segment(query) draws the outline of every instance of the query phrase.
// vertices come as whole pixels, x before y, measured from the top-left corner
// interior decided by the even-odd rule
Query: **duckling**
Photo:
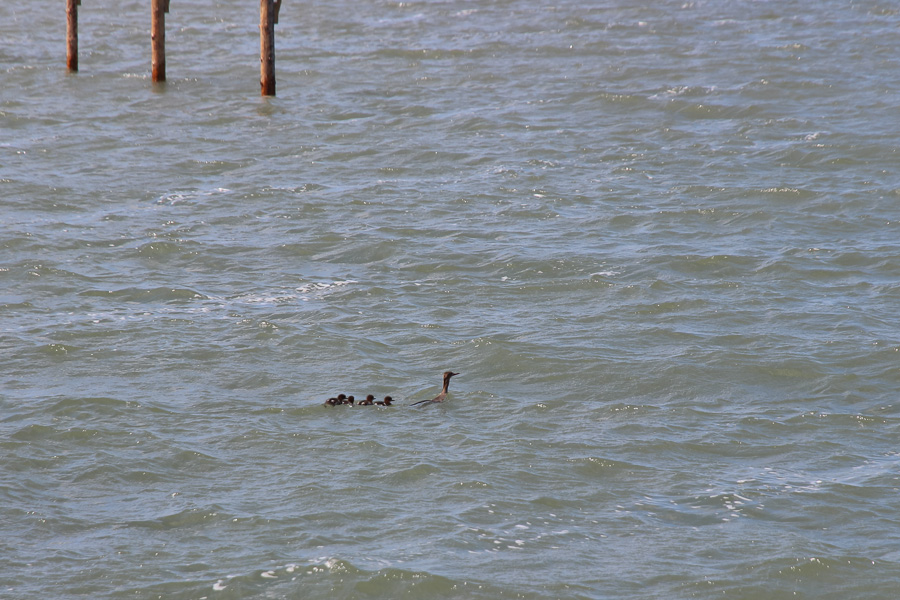
[[[343,403],[346,397],[344,394],[340,394],[336,397],[332,397],[326,400],[324,404],[326,406],[334,406],[339,405]]]
[[[375,397],[371,394],[367,395],[366,399],[359,402],[358,405],[361,406],[366,406],[373,405]]]
[[[375,404],[379,406],[391,406],[392,401],[392,397],[390,396],[385,396],[383,401],[376,402]]]

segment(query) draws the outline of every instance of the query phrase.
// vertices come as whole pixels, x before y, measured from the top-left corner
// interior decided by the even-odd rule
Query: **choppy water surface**
[[[381,1],[285,2],[276,34],[278,97],[258,97],[257,3],[174,1],[168,19],[168,84],[149,82],[149,3],[103,1],[81,5],[81,72],[64,72],[64,11],[59,2],[0,3],[0,594],[5,598],[613,598],[894,598],[900,586],[900,337],[896,319],[900,295],[900,13],[891,2]],[[393,395],[398,407],[322,407],[322,400],[337,393]],[[407,405],[434,395],[447,368],[457,371],[449,403],[414,410]]]

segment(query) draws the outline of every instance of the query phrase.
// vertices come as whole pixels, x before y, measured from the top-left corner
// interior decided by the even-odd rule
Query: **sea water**
[[[893,599],[900,589],[900,152],[900,9],[887,1],[356,0],[284,1],[276,31],[277,97],[259,96],[258,2],[173,2],[166,18],[167,83],[150,82],[149,1],[84,1],[79,10],[80,72],[66,73],[63,2],[0,3],[0,595],[4,598],[266,598]],[[321,405],[336,394],[394,396],[393,408]],[[444,370],[460,371],[442,405],[408,406],[437,394]]]

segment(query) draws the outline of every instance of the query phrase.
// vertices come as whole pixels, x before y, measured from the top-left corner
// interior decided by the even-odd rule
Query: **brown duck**
[[[452,377],[461,373],[455,373],[451,371],[445,371],[443,374],[443,385],[441,393],[431,400],[425,400],[414,403],[410,406],[422,405],[432,403],[440,403],[445,401],[448,395],[448,388],[451,377]]]

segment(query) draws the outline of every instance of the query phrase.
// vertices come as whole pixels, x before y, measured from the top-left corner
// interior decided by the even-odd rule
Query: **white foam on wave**
[[[304,294],[319,293],[333,290],[338,288],[357,283],[357,280],[344,280],[340,281],[334,281],[329,283],[319,282],[314,282],[299,287],[295,290],[300,294]]]
[[[270,293],[248,293],[233,298],[234,301],[245,304],[262,305],[280,305],[298,302],[306,302],[321,298],[342,288],[358,283],[356,280],[341,280],[328,282],[314,282],[308,283],[289,291]]]
[[[215,188],[210,190],[200,190],[173,192],[166,194],[157,199],[157,204],[163,204],[174,205],[188,203],[204,197],[210,197],[216,195],[230,193],[232,190],[225,188]]]

